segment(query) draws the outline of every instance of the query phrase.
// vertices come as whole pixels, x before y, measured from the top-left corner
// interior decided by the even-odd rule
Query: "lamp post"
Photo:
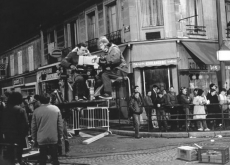
[[[226,79],[225,70],[225,64],[223,60],[222,62],[220,58],[219,60],[218,58],[220,54],[219,54],[223,44],[223,40],[222,27],[221,15],[221,11],[220,2],[222,0],[216,0],[216,4],[217,16],[217,21],[218,37],[218,42],[219,48],[217,52],[217,60],[221,61],[220,62],[220,66],[221,78],[221,85],[223,89],[225,86]]]

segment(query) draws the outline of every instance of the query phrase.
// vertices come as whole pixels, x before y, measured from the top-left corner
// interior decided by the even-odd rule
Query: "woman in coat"
[[[201,89],[199,89],[197,95],[194,99],[193,102],[194,106],[194,110],[193,115],[194,113],[193,119],[197,119],[198,132],[199,131],[209,131],[211,130],[207,127],[206,120],[206,116],[207,116],[205,111],[205,107],[204,106],[206,105],[207,101],[205,96],[204,95],[204,91]]]

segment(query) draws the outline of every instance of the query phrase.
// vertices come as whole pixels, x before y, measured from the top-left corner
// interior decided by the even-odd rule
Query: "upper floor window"
[[[96,36],[96,21],[95,17],[96,19],[95,15],[95,11],[93,12],[91,12],[91,13],[87,15],[87,19],[88,31],[87,29],[88,33],[87,31],[88,35],[88,40],[94,39]]]
[[[20,51],[16,54],[18,54],[18,74],[22,74],[22,51]]]
[[[117,10],[116,3],[113,3],[107,6],[107,16],[106,14],[107,20],[106,20],[107,22],[107,33],[110,33],[118,30],[117,15]]]
[[[11,76],[14,76],[14,55],[12,55],[14,54],[10,55],[10,70]]]
[[[66,42],[65,47],[72,48],[76,47],[77,43],[77,28],[76,21],[71,21],[73,22],[68,23],[65,28],[65,38]]]
[[[162,0],[141,0],[141,14],[142,20],[141,18],[142,23],[142,27],[157,26],[163,26],[164,23],[163,18],[163,11]]]
[[[34,59],[33,50],[33,46],[29,46],[31,47],[28,47],[28,51],[29,63],[29,71],[35,70],[34,69]]]
[[[189,25],[200,26],[204,26],[203,8],[202,1],[202,0],[187,0],[187,17],[192,17],[188,19],[188,23]]]
[[[227,18],[226,22],[227,20],[227,26],[230,26],[230,2],[229,2],[227,3],[226,4],[226,20]]]

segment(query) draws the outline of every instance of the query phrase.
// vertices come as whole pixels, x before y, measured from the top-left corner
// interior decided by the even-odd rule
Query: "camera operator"
[[[61,61],[61,65],[66,68],[68,69],[68,68],[72,70],[74,82],[73,86],[74,92],[73,90],[74,99],[80,100],[87,99],[85,96],[87,95],[87,89],[84,77],[81,75],[80,71],[77,70],[77,68],[79,68],[78,64],[79,60],[79,56],[85,56],[89,55],[89,52],[85,43],[79,43],[76,48],[75,48]],[[83,69],[84,71],[84,68]]]
[[[126,76],[128,71],[128,67],[122,53],[117,45],[110,43],[106,37],[104,36],[103,36],[99,38],[99,43],[100,49],[102,49],[103,50],[105,55],[99,59],[99,65],[101,65],[103,69],[103,72],[101,76],[102,82],[104,86],[104,94],[98,97],[106,99],[111,99],[112,97],[112,88],[111,79],[115,79],[122,76]]]

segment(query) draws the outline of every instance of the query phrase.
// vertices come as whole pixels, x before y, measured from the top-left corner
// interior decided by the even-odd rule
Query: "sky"
[[[74,9],[80,3],[87,0],[0,0],[0,54],[21,43],[33,37],[37,34],[39,34],[39,29],[44,25],[50,22],[61,18],[66,11]]]

